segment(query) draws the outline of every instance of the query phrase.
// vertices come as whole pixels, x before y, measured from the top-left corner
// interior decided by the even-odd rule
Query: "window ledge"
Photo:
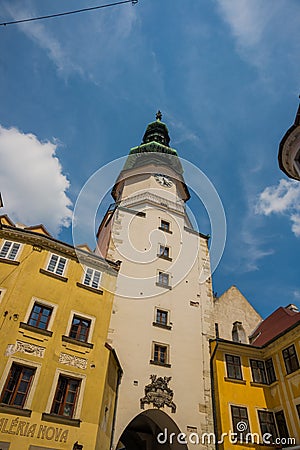
[[[286,378],[291,378],[296,375],[298,371],[298,375],[299,373],[300,368],[297,368],[297,369],[293,371],[288,373],[285,375],[283,376]]]
[[[79,282],[76,283],[76,284],[78,287],[83,288],[91,292],[93,292],[99,295],[103,295],[103,290],[96,288],[94,288],[92,287]]]
[[[68,280],[69,279],[65,277],[49,271],[41,268],[40,270],[40,274],[41,273],[48,276],[64,282],[67,282]]]
[[[263,387],[268,387],[269,385],[268,383],[256,382],[250,382],[251,387],[252,386]]]
[[[67,342],[72,344],[81,346],[86,347],[92,349],[94,346],[94,344],[87,342],[83,342],[70,337],[65,335],[62,335],[62,341]]]
[[[53,334],[53,332],[51,331],[38,328],[23,322],[20,322],[20,328],[24,329],[28,331],[30,331],[41,334],[45,336],[51,337]]]
[[[234,382],[234,383],[246,385],[246,380],[236,379],[237,378],[224,377],[224,380],[228,382]]]
[[[165,329],[170,330],[173,328],[169,325],[162,324],[157,322],[153,322],[153,326],[154,326]]]
[[[169,257],[162,254],[159,254],[158,252],[157,257],[159,257],[160,258],[171,262],[172,260],[173,259]]]
[[[166,363],[162,363],[158,361],[150,360],[150,364],[156,365],[168,368],[172,367],[171,366],[171,364]]]
[[[165,288],[166,289],[172,290],[171,289],[173,288],[169,285],[164,284],[157,282],[156,281],[156,286]]]
[[[13,265],[19,265],[20,263],[20,261],[12,260],[5,258],[0,258],[0,262],[1,262]]]
[[[170,230],[168,230],[164,228],[159,226],[158,229],[167,233],[172,234],[174,233]]]
[[[0,406],[0,413],[7,414],[11,414],[20,416],[31,417],[32,410],[21,408],[11,405],[9,405],[1,403]]]
[[[42,420],[49,422],[57,423],[70,426],[79,427],[80,427],[81,420],[79,419],[68,418],[68,417],[58,415],[49,413],[42,413]]]

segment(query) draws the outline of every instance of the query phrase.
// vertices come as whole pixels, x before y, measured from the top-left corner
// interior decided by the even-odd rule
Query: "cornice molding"
[[[119,265],[111,261],[106,260],[94,254],[90,254],[84,251],[50,237],[27,230],[3,225],[0,231],[0,237],[8,240],[12,240],[36,247],[40,247],[41,249],[60,254],[90,267],[99,269],[108,273],[114,276],[118,275]]]

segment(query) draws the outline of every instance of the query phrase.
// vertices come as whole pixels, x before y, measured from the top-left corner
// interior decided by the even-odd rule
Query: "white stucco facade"
[[[216,337],[215,323],[217,323],[226,336],[231,333],[233,320],[246,321],[242,313],[235,320],[235,299],[229,309],[216,304],[212,291],[209,256],[208,237],[194,230],[186,213],[185,204],[189,196],[183,177],[176,169],[177,161],[167,161],[165,157],[151,159],[151,155],[143,163],[138,159],[122,171],[113,189],[115,203],[103,220],[98,233],[98,251],[110,259],[121,262],[108,340],[116,351],[124,371],[119,393],[113,448],[132,450],[140,449],[151,450],[161,449],[184,450],[211,449],[215,447],[211,439],[202,438],[203,434],[214,432],[211,390],[209,341]],[[186,433],[186,446],[176,443],[177,436],[173,437],[173,444],[165,447],[157,443],[155,436],[166,426],[172,429],[173,423],[178,432]],[[152,375],[162,378],[166,383],[160,394],[170,400],[158,406],[153,400],[151,379]],[[123,439],[125,429],[127,434],[129,444],[125,444]],[[159,314],[163,315],[163,323],[159,323]],[[259,320],[258,314],[249,324]],[[158,348],[163,350],[162,362]],[[196,443],[195,435],[199,436],[200,442]],[[135,434],[141,440],[135,441]],[[191,432],[194,436],[190,442]]]
[[[173,414],[168,406],[163,406],[163,411],[170,415],[182,432],[187,433],[191,430],[198,433],[213,432],[210,390],[209,359],[209,339],[213,337],[213,330],[211,322],[213,303],[209,266],[208,239],[191,229],[189,221],[185,213],[184,202],[177,193],[181,191],[174,181],[171,187],[162,187],[158,182],[154,173],[144,173],[144,176],[137,175],[124,184],[120,203],[112,218],[111,235],[108,253],[109,258],[122,261],[117,290],[110,327],[109,342],[116,350],[121,361],[124,372],[119,395],[115,437],[115,446],[126,427],[136,415],[142,412],[140,401],[145,395],[144,388],[151,382],[150,377],[153,373],[159,377],[172,377],[168,386],[174,393],[173,399],[177,410]],[[159,364],[154,361],[154,347],[156,343],[167,347],[167,364]],[[161,327],[156,324],[157,309],[167,312],[167,327]],[[169,278],[168,286],[159,286],[159,271],[167,274]],[[168,247],[168,260],[159,256],[160,246]],[[200,285],[199,278],[204,269],[207,273],[207,280]],[[162,220],[169,224],[169,231],[160,230]],[[151,403],[144,408],[154,408]],[[190,448],[202,448],[193,444]],[[162,168],[156,168],[156,172],[161,172]],[[164,172],[172,173],[165,168]]]

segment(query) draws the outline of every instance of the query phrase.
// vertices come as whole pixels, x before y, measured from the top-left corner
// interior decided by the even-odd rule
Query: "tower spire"
[[[147,126],[147,128],[143,137],[142,144],[146,144],[154,141],[167,147],[169,147],[170,138],[169,135],[168,129],[166,125],[166,124],[161,121],[162,117],[162,113],[159,109],[156,114],[156,121],[151,123]]]
[[[156,119],[157,121],[161,121],[162,117],[162,114],[160,110],[158,110],[156,114]]]

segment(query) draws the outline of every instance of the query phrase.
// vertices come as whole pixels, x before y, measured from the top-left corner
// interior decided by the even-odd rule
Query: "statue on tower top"
[[[160,110],[158,110],[156,114],[156,119],[157,121],[161,121],[162,117],[162,114]]]

